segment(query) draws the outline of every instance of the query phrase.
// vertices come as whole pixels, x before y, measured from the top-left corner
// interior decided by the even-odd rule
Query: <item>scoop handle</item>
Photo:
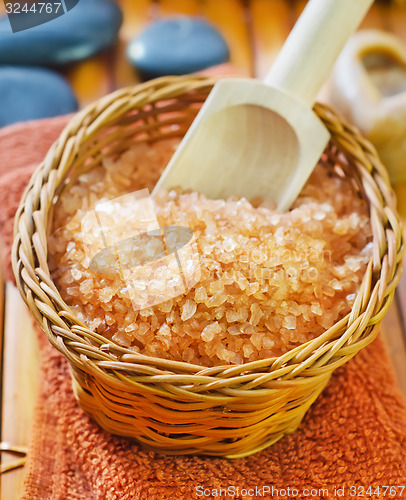
[[[264,83],[270,86],[285,90],[311,107],[314,103],[317,95],[330,74],[335,61],[350,36],[357,28],[374,0],[310,0],[285,43],[271,69],[265,78]]]

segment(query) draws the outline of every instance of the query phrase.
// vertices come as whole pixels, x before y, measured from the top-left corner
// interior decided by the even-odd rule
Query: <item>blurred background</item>
[[[259,78],[263,77],[279,50],[305,5],[306,0],[117,0],[122,13],[122,24],[111,46],[81,60],[59,64],[40,64],[55,70],[65,78],[71,87],[80,107],[118,88],[138,83],[142,76],[130,61],[126,50],[129,42],[141,34],[147,26],[159,20],[179,15],[198,16],[207,20],[220,32],[229,47],[229,59],[231,64],[243,72]],[[391,1],[376,1],[362,24],[361,29],[376,28],[392,32],[406,42],[406,4],[405,0]],[[88,3],[90,8],[97,7],[97,0],[80,0],[77,6],[65,14],[66,21],[75,11]],[[27,35],[39,28],[33,28],[12,36]],[[5,6],[0,0],[0,16],[5,16]],[[0,28],[0,68],[3,63],[1,55],[2,33]],[[16,57],[12,64],[20,64]],[[48,30],[55,21],[50,21]],[[89,13],[89,24],[92,17]],[[52,38],[49,43],[52,47]]]

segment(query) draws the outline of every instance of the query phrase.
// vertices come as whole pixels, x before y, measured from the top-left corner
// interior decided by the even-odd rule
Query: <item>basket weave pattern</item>
[[[188,76],[161,78],[133,88],[122,89],[100,100],[76,115],[66,127],[34,174],[24,194],[15,219],[15,238],[12,254],[13,269],[21,294],[51,343],[69,360],[75,394],[81,407],[105,429],[115,434],[134,438],[148,446],[165,453],[178,454],[196,453],[237,458],[262,450],[297,428],[306,412],[328,382],[333,371],[351,358],[377,336],[381,320],[391,304],[401,271],[404,242],[388,177],[373,148],[355,129],[347,125],[328,107],[316,105],[316,111],[331,133],[331,141],[323,157],[324,163],[331,169],[338,167],[353,179],[355,187],[368,203],[373,231],[373,254],[351,312],[320,336],[279,357],[243,364],[211,368],[139,355],[110,341],[89,329],[77,319],[62,299],[51,278],[47,262],[47,234],[52,222],[52,210],[55,199],[74,178],[98,164],[104,154],[116,157],[137,141],[158,141],[164,137],[183,136],[214,83],[212,79]]]

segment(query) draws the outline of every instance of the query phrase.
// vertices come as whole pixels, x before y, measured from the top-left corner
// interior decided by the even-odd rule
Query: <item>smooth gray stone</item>
[[[57,116],[73,112],[78,109],[77,101],[68,83],[57,73],[47,69],[28,67],[0,66],[0,127],[18,122]]]
[[[151,24],[138,36],[128,43],[127,54],[130,61],[141,73],[146,78],[159,76],[187,74],[204,69],[211,66],[229,61],[229,49],[222,35],[210,24],[198,18],[184,17],[176,17],[157,21]]]
[[[0,18],[0,64],[31,65],[64,65],[85,59],[113,44],[117,37],[122,21],[122,11],[116,2],[111,0],[81,0],[75,5],[70,3],[67,7],[68,11],[59,17],[43,24],[27,29],[13,33],[7,16]],[[19,15],[29,16],[31,13]]]

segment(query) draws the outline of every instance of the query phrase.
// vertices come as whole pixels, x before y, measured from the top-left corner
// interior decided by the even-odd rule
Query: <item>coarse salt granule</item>
[[[272,204],[252,205],[246,199],[211,200],[195,192],[163,192],[154,200],[160,226],[183,225],[193,230],[199,254],[201,277],[198,283],[185,293],[142,310],[133,309],[127,285],[119,275],[97,273],[88,269],[81,231],[81,219],[100,201],[107,201],[136,190],[153,187],[178,144],[178,140],[165,140],[153,145],[137,144],[117,160],[105,159],[103,164],[82,176],[64,192],[56,204],[52,232],[49,238],[49,262],[53,278],[64,300],[82,321],[103,336],[142,354],[209,366],[232,363],[242,363],[280,355],[322,333],[349,312],[372,254],[371,231],[366,203],[356,194],[350,181],[324,165],[318,165],[290,211],[282,214],[272,209]],[[140,281],[134,285],[143,288],[141,270]]]

